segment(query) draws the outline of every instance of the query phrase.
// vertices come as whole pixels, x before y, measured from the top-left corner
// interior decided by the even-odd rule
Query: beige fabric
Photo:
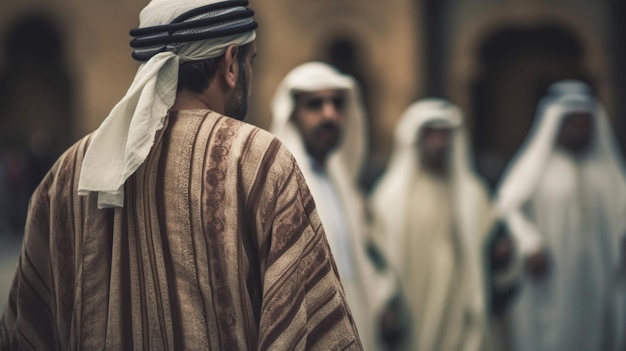
[[[310,350],[362,349],[314,203],[294,160],[276,138],[254,127],[205,110],[175,112],[166,119],[166,128],[160,132],[146,161],[125,184],[125,208],[98,210],[96,193],[78,197],[77,184],[80,165],[90,138],[83,139],[61,157],[34,194],[30,208],[23,248],[10,299],[0,322],[0,349],[49,350]]]
[[[493,221],[493,217],[487,193],[481,181],[470,167],[469,156],[458,108],[442,99],[425,99],[410,106],[402,116],[396,129],[395,146],[388,169],[375,187],[371,201],[377,225],[377,232],[380,243],[400,277],[413,317],[412,338],[406,349],[423,351],[480,350],[484,348],[487,329],[486,297],[484,287],[483,252],[486,238]],[[449,180],[436,179],[420,167],[418,139],[423,127],[433,123],[453,129]]]
[[[414,181],[410,190],[410,204],[407,208],[407,225],[413,235],[409,235],[405,244],[407,263],[406,275],[412,278],[406,280],[407,290],[411,292],[408,298],[411,309],[417,312],[413,316],[414,332],[417,336],[417,350],[458,350],[464,311],[460,294],[454,294],[458,290],[461,277],[459,266],[463,259],[459,247],[460,243],[453,227],[453,218],[451,213],[449,187],[445,181],[422,173]]]
[[[293,154],[305,178],[318,207],[322,223],[328,223],[333,214],[329,212],[330,206],[324,202],[314,176],[309,157],[305,150],[304,142],[296,126],[290,118],[295,106],[293,92],[308,92],[329,89],[339,89],[347,92],[345,133],[341,143],[328,157],[326,164],[326,171],[342,201],[350,236],[349,240],[353,255],[353,265],[356,269],[356,280],[344,282],[349,304],[354,313],[357,326],[366,350],[374,350],[380,345],[379,334],[379,322],[381,313],[386,305],[396,293],[396,280],[389,270],[383,272],[376,270],[366,252],[366,246],[370,237],[370,231],[365,218],[365,202],[358,188],[357,179],[362,163],[366,144],[364,124],[364,115],[357,86],[353,78],[342,74],[329,65],[318,62],[309,62],[294,68],[281,82],[274,96],[272,103],[273,120],[271,130]],[[336,233],[326,232],[331,244],[337,242]],[[331,247],[335,255],[339,254],[335,247]]]

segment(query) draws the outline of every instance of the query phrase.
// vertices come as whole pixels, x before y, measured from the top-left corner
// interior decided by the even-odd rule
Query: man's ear
[[[223,61],[223,65],[222,70],[225,82],[228,87],[234,89],[236,85],[239,73],[237,55],[238,57],[239,48],[237,45],[233,44],[228,46],[225,52]]]

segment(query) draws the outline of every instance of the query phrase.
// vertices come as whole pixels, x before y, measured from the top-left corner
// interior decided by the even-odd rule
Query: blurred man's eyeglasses
[[[304,102],[304,106],[307,110],[314,111],[318,111],[322,109],[324,105],[328,103],[332,104],[335,109],[340,112],[344,110],[345,104],[345,98],[337,96],[332,97],[315,97],[308,100]]]

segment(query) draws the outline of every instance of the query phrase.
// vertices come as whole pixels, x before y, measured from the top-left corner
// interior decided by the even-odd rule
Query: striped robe
[[[39,186],[31,200],[23,247],[8,303],[0,321],[0,349],[49,350],[249,350],[253,349],[292,350],[361,350],[361,345],[315,205],[294,159],[273,136],[250,125],[204,110],[171,112],[146,161],[125,183],[125,207],[112,209],[97,209],[97,195],[77,196],[77,183],[89,136],[78,142],[60,158]]]

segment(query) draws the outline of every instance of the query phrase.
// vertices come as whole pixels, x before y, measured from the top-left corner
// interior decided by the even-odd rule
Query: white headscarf
[[[626,183],[625,168],[612,133],[606,113],[600,102],[591,95],[589,86],[579,81],[565,80],[556,83],[550,87],[548,95],[540,101],[533,126],[522,146],[505,173],[497,194],[497,208],[500,216],[506,218],[510,229],[517,240],[522,253],[530,253],[538,249],[541,244],[540,233],[519,218],[519,210],[532,196],[540,182],[543,172],[555,149],[558,137],[564,117],[573,112],[590,112],[594,118],[594,132],[591,148],[586,156],[589,167],[601,167],[606,171],[610,186],[614,188],[617,194],[623,194]]]
[[[406,206],[409,202],[407,197],[411,193],[407,191],[416,174],[420,172],[420,157],[417,144],[423,128],[428,125],[435,125],[452,129],[452,142],[450,163],[454,198],[453,202],[457,208],[455,212],[461,221],[459,227],[462,231],[474,228],[472,216],[467,214],[476,206],[476,189],[483,191],[484,187],[475,174],[471,166],[470,156],[464,128],[462,128],[462,118],[461,111],[455,106],[446,100],[435,98],[427,98],[413,104],[405,110],[398,123],[395,130],[395,143],[393,152],[386,171],[374,188],[371,199],[372,206],[377,214],[384,213],[393,218],[388,218],[384,221],[395,228],[387,228],[385,236],[396,235],[405,232],[404,227],[406,223]],[[388,254],[392,260],[402,261],[403,248],[397,248]],[[391,240],[400,243],[404,241],[400,240]]]
[[[364,159],[366,145],[365,140],[365,119],[358,87],[353,78],[347,75],[342,74],[329,65],[319,62],[309,62],[294,68],[281,82],[272,100],[272,107],[273,117],[271,130],[290,150],[298,161],[307,159],[305,146],[301,136],[291,117],[296,105],[294,94],[298,92],[311,92],[329,89],[335,89],[345,91],[347,96],[346,105],[346,111],[347,121],[341,143],[328,157],[327,167],[331,173],[338,169],[344,169],[348,178],[353,182],[357,181]],[[300,165],[306,175],[307,167]]]
[[[89,192],[98,191],[98,207],[123,207],[124,199],[123,187],[127,178],[132,175],[145,160],[153,145],[156,132],[161,129],[168,111],[174,102],[177,90],[179,62],[201,60],[218,57],[223,54],[230,44],[244,45],[255,40],[255,30],[244,33],[211,39],[168,45],[166,51],[158,53],[141,65],[127,93],[113,109],[93,135],[82,165],[78,188],[79,195],[85,195]],[[203,6],[233,0],[152,0],[140,13],[140,28],[169,24],[175,18],[189,11]],[[217,11],[216,14],[222,14],[226,11],[240,11],[243,6]],[[223,27],[208,28],[208,30],[222,29]]]

